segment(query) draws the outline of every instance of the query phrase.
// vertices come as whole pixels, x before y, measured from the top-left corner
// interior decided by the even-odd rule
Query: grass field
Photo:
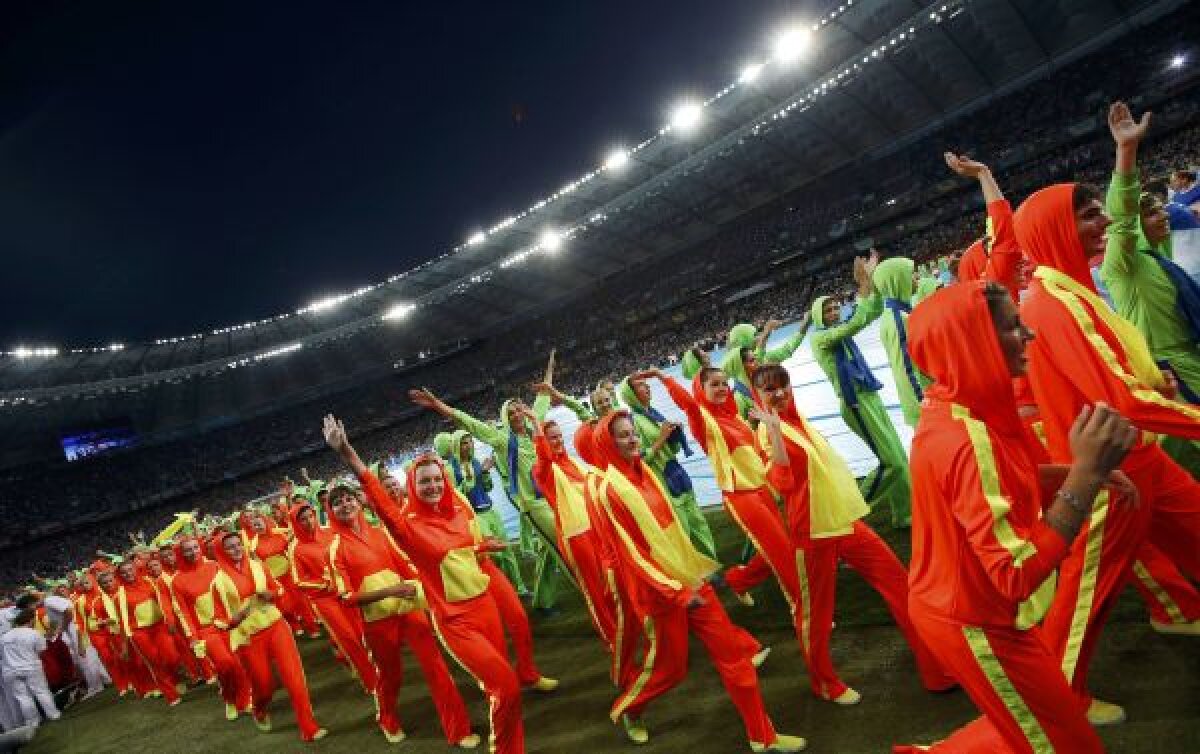
[[[975,716],[974,708],[962,692],[931,696],[920,689],[911,657],[882,602],[851,570],[842,569],[839,578],[833,658],[843,678],[865,695],[859,706],[844,709],[812,698],[781,596],[771,583],[758,590],[756,608],[728,606],[731,617],[775,650],[760,673],[765,698],[778,730],[808,737],[810,751],[837,754],[890,751],[892,742],[931,742]],[[315,744],[300,743],[286,697],[280,691],[271,705],[275,731],[259,734],[248,718],[226,723],[222,706],[211,688],[194,689],[175,710],[160,701],[117,701],[112,690],[70,709],[61,721],[43,727],[28,753],[47,753],[283,751],[363,751],[389,748],[374,724],[372,703],[332,658],[324,640],[303,640],[301,645],[316,714],[331,736]],[[1131,590],[1125,595],[1105,633],[1102,649],[1091,673],[1093,690],[1099,697],[1125,704],[1130,721],[1100,732],[1110,752],[1181,754],[1200,752],[1200,640],[1161,637],[1150,630],[1144,607]],[[563,682],[557,694],[526,696],[524,711],[528,751],[549,754],[563,752],[630,752],[635,750],[606,718],[613,691],[607,680],[606,661],[577,596],[572,594],[560,615],[534,624],[537,658],[543,672]],[[637,751],[711,754],[749,751],[739,720],[699,646],[693,643],[693,671],[686,682],[647,710],[652,741]],[[416,754],[448,751],[418,670],[409,658],[399,709],[409,738],[395,749]],[[454,671],[479,733],[485,734],[486,714],[481,696],[471,680],[455,666]],[[728,563],[737,555],[742,540],[722,512],[710,515]],[[906,561],[907,539],[872,521]]]

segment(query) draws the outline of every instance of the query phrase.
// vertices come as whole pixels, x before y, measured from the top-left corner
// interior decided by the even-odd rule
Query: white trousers
[[[62,636],[70,651],[74,663],[85,681],[88,695],[98,693],[104,689],[106,685],[111,684],[111,680],[95,648],[89,643],[86,652],[80,657],[79,650],[79,634],[76,626],[73,622]]]
[[[39,707],[49,720],[59,719],[60,713],[48,686],[44,671],[40,668],[29,671],[5,671],[4,680],[19,710],[24,725],[36,725],[40,724]]]

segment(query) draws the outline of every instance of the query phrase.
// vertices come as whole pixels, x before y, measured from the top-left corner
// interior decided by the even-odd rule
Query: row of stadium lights
[[[599,167],[570,182],[553,194],[536,202],[523,212],[508,217],[489,228],[476,231],[464,243],[414,269],[388,278],[387,283],[393,283],[430,264],[484,243],[492,236],[514,225],[520,220],[541,210],[606,172],[616,172],[625,167],[632,157],[668,133],[693,131],[703,120],[703,108],[732,92],[736,87],[751,84],[770,62],[785,66],[796,62],[811,49],[813,33],[835,20],[854,4],[854,0],[847,1],[807,28],[798,27],[779,33],[772,45],[773,60],[747,66],[736,81],[701,103],[686,101],[675,106],[666,125],[653,135],[631,148],[618,148],[609,153]],[[176,344],[246,330],[276,322],[296,315],[317,314],[334,309],[345,301],[367,294],[386,283],[379,283],[359,288],[352,292],[322,298],[290,313],[183,336],[155,339],[155,345]],[[548,228],[543,231],[535,245],[512,254],[500,263],[500,268],[508,268],[538,253],[552,254],[560,250],[566,241],[587,227],[605,221],[606,216],[596,213],[589,221],[564,230]],[[59,349],[19,347],[3,354],[23,358],[57,356]],[[401,319],[415,309],[415,305],[402,303],[391,307],[380,316],[385,322]],[[116,344],[105,347],[72,349],[72,353],[95,353],[122,350],[124,345]],[[231,367],[242,366],[262,360],[260,355],[230,362]],[[479,284],[491,276],[483,274],[470,278],[472,284]]]

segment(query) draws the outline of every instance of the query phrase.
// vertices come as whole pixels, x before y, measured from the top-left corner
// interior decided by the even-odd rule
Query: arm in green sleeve
[[[582,422],[587,422],[595,418],[585,405],[573,397],[563,394],[562,404],[567,408]]]
[[[760,362],[768,364],[779,364],[791,357],[802,343],[808,331],[810,322],[806,317],[801,324],[801,327],[780,346],[770,349],[765,348],[761,349],[758,355]]]
[[[543,394],[539,394],[534,400],[531,409],[539,422],[543,422],[551,406],[552,402],[550,396]]]
[[[828,348],[846,338],[854,336],[874,320],[879,317],[882,312],[882,298],[876,291],[865,297],[859,297],[855,311],[852,317],[844,323],[813,333],[813,347],[818,348]]]
[[[1110,280],[1118,284],[1133,274],[1134,256],[1137,252],[1140,217],[1140,183],[1137,169],[1127,173],[1114,172],[1106,196],[1106,211],[1112,221],[1107,231],[1107,244],[1101,271],[1106,283],[1111,285]]]
[[[453,419],[458,425],[480,441],[494,448],[507,447],[507,439],[505,430],[496,427],[488,423],[481,421],[461,410],[455,408],[451,414]]]

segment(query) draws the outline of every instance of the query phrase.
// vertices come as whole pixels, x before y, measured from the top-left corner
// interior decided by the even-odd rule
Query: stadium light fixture
[[[699,123],[702,117],[702,106],[693,102],[685,102],[675,107],[671,114],[670,125],[674,129],[686,132],[695,128]]]
[[[382,315],[382,319],[386,321],[398,320],[406,317],[416,308],[414,304],[408,303],[399,303],[392,306]]]
[[[604,161],[604,168],[610,171],[617,170],[625,166],[629,160],[629,152],[623,148],[618,148],[611,151]]]
[[[561,249],[564,240],[563,236],[559,231],[552,229],[546,229],[541,235],[539,242],[539,246],[541,250],[552,253],[556,252]]]
[[[758,78],[765,64],[761,63],[753,63],[744,67],[740,73],[738,81],[742,84],[747,84],[751,83]]]
[[[481,230],[471,235],[466,242],[470,246],[476,246],[482,243],[486,240],[486,234]]]
[[[780,63],[787,64],[795,62],[808,53],[811,49],[812,37],[811,30],[800,27],[795,27],[784,30],[777,35],[772,46],[774,59]]]
[[[1187,62],[1187,57],[1182,53],[1178,53],[1171,58],[1170,67],[1174,69],[1181,69]]]

